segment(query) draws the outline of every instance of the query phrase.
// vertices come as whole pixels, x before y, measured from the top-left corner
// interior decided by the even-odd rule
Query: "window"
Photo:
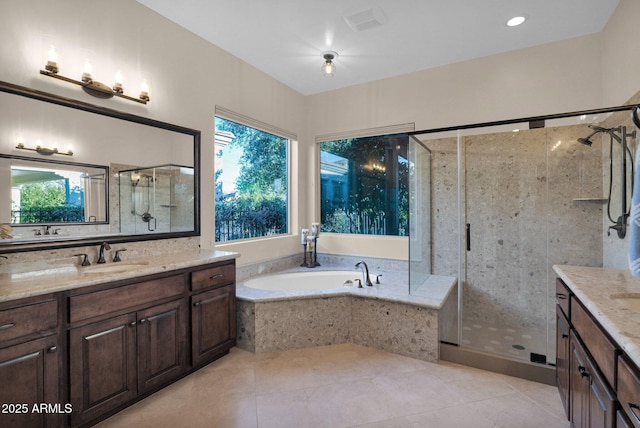
[[[339,233],[386,235],[404,236],[408,235],[408,181],[409,165],[407,159],[408,138],[406,134],[390,135],[320,142],[321,214],[322,227],[324,231]]]
[[[216,132],[215,211],[215,241],[219,242],[284,234],[288,233],[288,160],[289,138],[274,134],[221,117],[216,116],[215,121]]]

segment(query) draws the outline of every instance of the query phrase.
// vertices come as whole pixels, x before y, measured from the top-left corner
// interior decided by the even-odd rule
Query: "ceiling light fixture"
[[[95,97],[106,99],[115,96],[143,104],[147,104],[150,100],[148,82],[142,81],[140,96],[137,98],[129,96],[123,93],[122,76],[119,70],[116,75],[113,87],[94,80],[92,76],[92,66],[88,61],[84,64],[82,76],[80,81],[58,74],[57,55],[55,48],[52,46],[48,53],[49,57],[44,70],[40,69],[40,74],[58,79],[81,86],[86,93]]]
[[[520,25],[525,22],[526,18],[525,16],[517,16],[508,20],[507,25],[510,27],[512,27]]]
[[[333,61],[338,55],[335,51],[327,51],[322,53],[324,59],[324,63],[321,67],[321,71],[324,77],[332,77],[335,73],[336,67]]]

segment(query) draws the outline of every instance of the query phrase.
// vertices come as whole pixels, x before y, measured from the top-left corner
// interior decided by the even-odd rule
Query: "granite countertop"
[[[602,326],[636,365],[640,367],[640,278],[635,277],[627,270],[622,270],[562,265],[554,265],[553,269]]]
[[[153,256],[146,258],[124,260],[116,263],[112,262],[84,267],[64,261],[57,260],[0,265],[0,302],[40,295],[109,282],[185,268],[211,263],[235,259],[240,255],[234,252],[201,250],[190,252]]]

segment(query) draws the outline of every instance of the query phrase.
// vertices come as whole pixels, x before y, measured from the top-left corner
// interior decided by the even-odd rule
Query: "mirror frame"
[[[97,237],[69,236],[62,237],[58,240],[47,240],[47,242],[38,242],[38,240],[14,242],[0,242],[0,254],[64,248],[93,245],[98,245],[105,241],[112,243],[118,243],[200,236],[201,231],[200,216],[200,159],[201,131],[172,124],[76,100],[6,82],[0,80],[0,92],[8,93],[83,111],[135,123],[189,135],[193,137],[194,175],[194,230],[185,232],[167,232],[152,234],[124,235],[105,235]],[[19,156],[7,155],[16,158]]]

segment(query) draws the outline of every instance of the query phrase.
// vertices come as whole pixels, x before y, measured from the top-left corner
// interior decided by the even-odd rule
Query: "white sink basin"
[[[149,264],[146,260],[141,262],[133,262],[129,263],[123,262],[117,262],[106,264],[95,265],[79,268],[80,272],[86,274],[95,274],[116,273],[125,272],[134,270],[139,269]]]
[[[619,294],[615,294],[610,297],[618,304],[624,308],[631,310],[635,312],[640,312],[640,293],[621,293]]]

